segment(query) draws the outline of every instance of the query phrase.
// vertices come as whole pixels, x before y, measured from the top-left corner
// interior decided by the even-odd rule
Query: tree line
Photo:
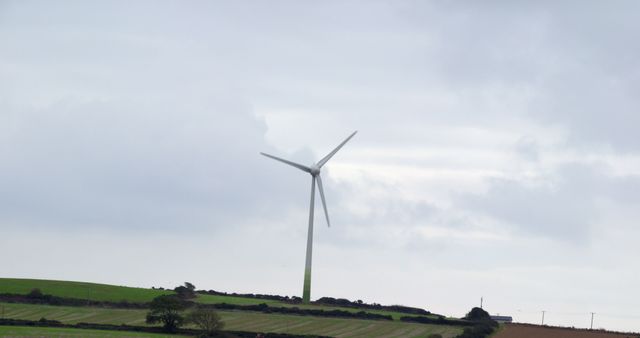
[[[363,308],[375,310],[382,310],[389,311],[412,314],[421,315],[428,315],[432,313],[421,308],[411,307],[399,305],[383,305],[376,303],[371,303],[371,304],[363,302],[362,300],[352,301],[342,298],[322,297],[317,300],[313,303],[324,305],[327,305],[345,307]]]
[[[418,315],[428,315],[432,313],[421,308],[398,305],[383,305],[376,303],[367,303],[360,300],[352,301],[344,298],[322,297],[317,300],[312,302],[313,304],[333,306],[359,308],[390,311]],[[247,298],[271,300],[294,304],[302,304],[302,298],[294,296],[285,296],[264,294],[238,293],[230,293],[213,290],[197,290],[196,293],[199,294],[223,296],[230,296]]]

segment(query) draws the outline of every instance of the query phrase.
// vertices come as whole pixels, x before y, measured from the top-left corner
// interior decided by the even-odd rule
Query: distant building
[[[505,316],[493,315],[491,316],[490,316],[492,320],[499,322],[502,322],[511,323],[513,320],[511,316]]]

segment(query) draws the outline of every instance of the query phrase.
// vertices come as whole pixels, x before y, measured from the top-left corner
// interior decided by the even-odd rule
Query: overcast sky
[[[175,286],[187,280],[202,289],[301,296],[310,184],[309,175],[258,155],[262,151],[308,164],[320,159],[354,130],[360,131],[324,168],[323,175],[332,228],[316,213],[312,298],[328,296],[421,307],[440,314],[462,316],[484,296],[485,310],[511,316],[517,321],[537,323],[546,309],[545,323],[588,328],[592,312],[596,312],[594,327],[640,331],[640,245],[640,136],[640,44],[639,2],[632,1],[186,1],[61,1],[0,1],[0,251],[2,276],[90,281],[133,286]]]

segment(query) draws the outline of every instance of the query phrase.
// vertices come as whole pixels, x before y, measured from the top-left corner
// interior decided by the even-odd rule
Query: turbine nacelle
[[[321,168],[316,164],[313,165],[308,168],[310,169],[309,173],[314,176],[318,176],[320,173]]]

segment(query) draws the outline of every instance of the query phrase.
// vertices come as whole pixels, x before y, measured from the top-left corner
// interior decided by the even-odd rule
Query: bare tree
[[[223,328],[224,324],[221,320],[220,316],[214,309],[208,308],[200,308],[195,309],[187,315],[187,321],[192,323],[204,331],[208,335],[212,335]]]

